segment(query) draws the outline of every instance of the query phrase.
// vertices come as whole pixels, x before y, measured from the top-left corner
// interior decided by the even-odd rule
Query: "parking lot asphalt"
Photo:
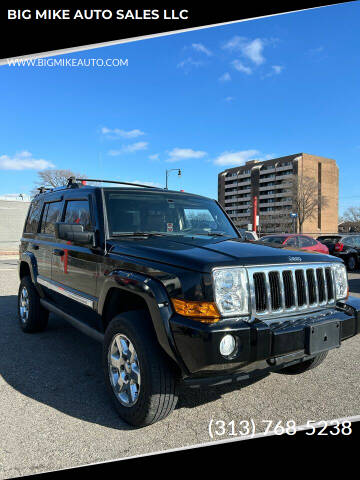
[[[9,478],[80,465],[187,446],[212,441],[207,430],[210,420],[236,421],[253,420],[259,433],[267,427],[263,420],[282,421],[294,420],[298,426],[310,420],[316,421],[360,415],[360,336],[343,343],[341,348],[330,352],[325,362],[315,369],[298,376],[272,374],[258,381],[198,390],[182,388],[179,403],[173,414],[161,422],[143,429],[135,429],[122,422],[110,403],[104,386],[101,362],[101,345],[80,333],[61,319],[51,315],[48,330],[39,334],[23,334],[17,325],[16,308],[18,283],[15,258],[0,258],[0,478]],[[349,274],[351,294],[360,296],[360,273]],[[232,437],[224,435],[213,439],[224,440]]]

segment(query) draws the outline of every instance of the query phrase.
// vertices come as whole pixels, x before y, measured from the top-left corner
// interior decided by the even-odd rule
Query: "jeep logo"
[[[301,262],[302,260],[302,258],[298,256],[289,256],[289,261],[292,262]]]

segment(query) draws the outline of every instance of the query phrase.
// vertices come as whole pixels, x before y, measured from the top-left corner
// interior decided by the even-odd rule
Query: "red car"
[[[260,239],[263,242],[281,245],[292,248],[297,248],[302,250],[311,251],[317,252],[325,254],[329,254],[329,250],[327,246],[323,244],[311,237],[306,235],[300,234],[281,234],[279,235],[269,235],[265,236]]]

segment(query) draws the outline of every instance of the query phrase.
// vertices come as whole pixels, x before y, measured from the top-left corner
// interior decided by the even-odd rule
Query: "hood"
[[[121,238],[109,241],[112,254],[120,254],[179,267],[204,273],[208,273],[216,266],[248,266],[277,264],[323,262],[335,262],[339,259],[326,254],[312,253],[276,246],[269,246],[254,242],[249,242],[238,239],[227,239],[200,236],[156,237],[141,237]],[[296,259],[289,258],[296,257]]]

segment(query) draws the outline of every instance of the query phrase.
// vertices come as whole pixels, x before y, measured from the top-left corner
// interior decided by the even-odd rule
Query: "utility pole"
[[[297,233],[297,227],[296,229],[297,224],[298,214],[296,213],[290,213],[290,217],[292,218],[293,228],[293,232],[294,234]]]
[[[178,176],[181,176],[181,170],[177,168],[172,169],[166,170],[166,185],[165,189],[168,189],[168,179],[170,172],[174,171],[178,171]]]
[[[256,234],[257,228],[257,196],[254,196],[253,199],[253,218],[252,222],[253,228],[253,230]]]

